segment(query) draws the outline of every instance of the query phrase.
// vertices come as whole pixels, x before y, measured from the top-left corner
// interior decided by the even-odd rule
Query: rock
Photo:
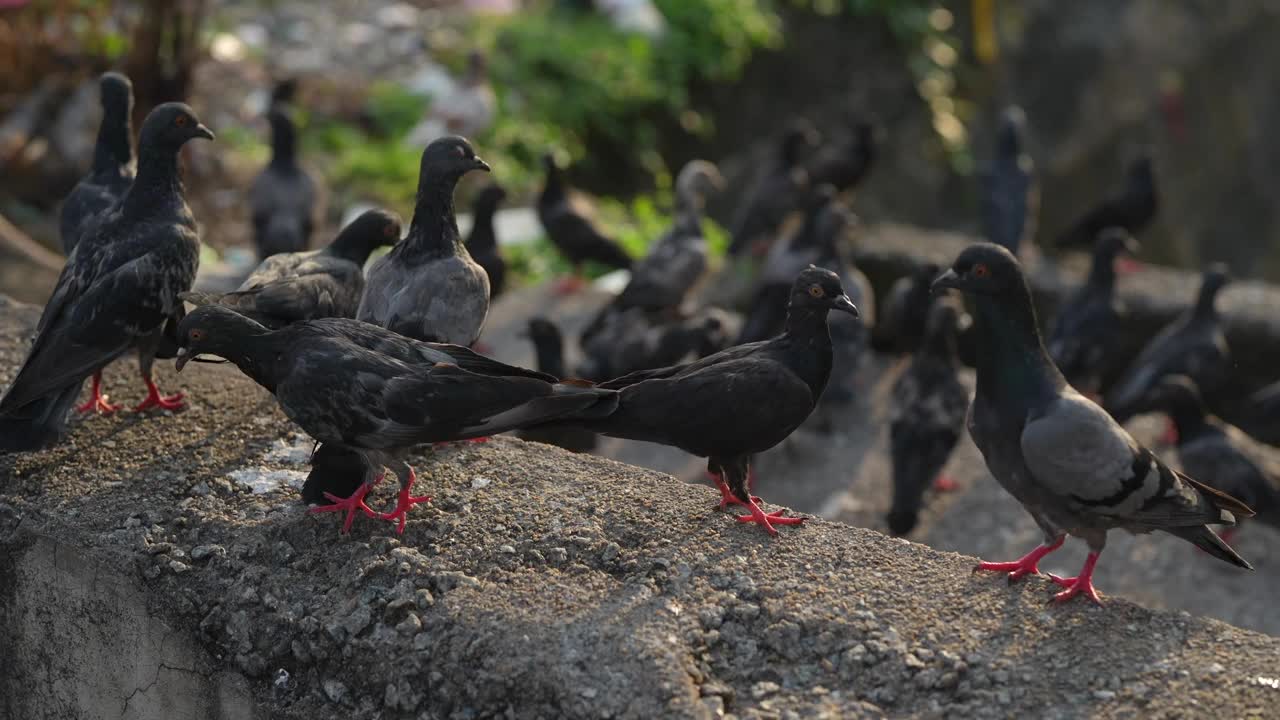
[[[323,691],[330,701],[337,703],[343,702],[347,696],[348,690],[345,684],[337,680],[331,679],[325,679],[322,684]]]

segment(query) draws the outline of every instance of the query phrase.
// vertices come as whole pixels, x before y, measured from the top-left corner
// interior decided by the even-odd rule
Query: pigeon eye
[[[394,238],[398,235],[396,227],[391,224],[389,224],[384,227],[384,236],[388,238]]]
[[[192,329],[189,333],[189,338],[193,341],[199,341],[203,339],[204,335],[204,331],[197,329]]]
[[[977,264],[972,268],[971,273],[976,279],[986,279],[990,274],[988,267],[984,264]]]
[[[184,115],[180,115],[175,118],[174,123],[177,127],[185,127],[188,122],[188,118]]]
[[[809,287],[808,291],[811,296],[815,298],[819,298],[823,297],[825,293],[821,286],[815,284]]]

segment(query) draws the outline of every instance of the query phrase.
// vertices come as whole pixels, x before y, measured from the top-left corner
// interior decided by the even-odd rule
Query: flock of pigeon
[[[278,95],[270,108],[273,158],[252,186],[252,221],[261,263],[233,293],[192,292],[200,248],[179,171],[179,153],[187,141],[214,136],[184,103],[160,104],[143,121],[135,160],[131,137],[132,87],[124,76],[109,72],[100,80],[103,116],[91,170],[65,201],[60,232],[69,257],[39,322],[27,357],[0,402],[0,452],[34,451],[60,442],[85,379],[92,391],[79,413],[114,412],[101,386],[102,367],[136,349],[147,396],[134,410],[183,408],[182,394],[163,396],[151,376],[155,358],[194,362],[228,361],[274,395],[286,415],[319,443],[303,494],[314,512],[342,512],[345,533],[359,514],[392,522],[403,532],[410,509],[431,498],[414,494],[415,472],[405,459],[420,445],[482,438],[506,431],[583,452],[601,435],[661,443],[705,458],[723,507],[742,506],[741,519],[774,534],[805,519],[765,509],[751,491],[751,458],[777,445],[808,420],[833,433],[830,411],[853,401],[856,369],[876,336],[910,359],[894,384],[890,433],[894,495],[887,523],[894,534],[912,531],[926,490],[938,478],[966,425],[994,477],[1025,506],[1045,533],[1043,544],[1019,560],[978,566],[1013,578],[1038,573],[1038,562],[1073,534],[1091,550],[1078,576],[1058,579],[1060,601],[1079,595],[1099,601],[1090,577],[1110,529],[1170,533],[1237,567],[1250,565],[1210,528],[1254,515],[1280,525],[1280,491],[1240,439],[1244,432],[1209,414],[1232,399],[1228,351],[1213,300],[1228,278],[1217,266],[1206,272],[1199,300],[1128,366],[1116,353],[1125,310],[1115,295],[1117,262],[1157,210],[1150,160],[1136,162],[1126,189],[1089,211],[1059,242],[1094,245],[1093,266],[1087,281],[1059,312],[1047,343],[1042,339],[1028,283],[1016,254],[1033,232],[1038,198],[1020,111],[1006,112],[984,183],[984,216],[991,242],[970,246],[946,269],[924,264],[894,285],[875,323],[871,288],[850,257],[848,198],[874,164],[876,135],[868,123],[854,122],[842,139],[824,142],[803,122],[789,128],[733,218],[730,255],[758,269],[741,324],[715,308],[691,308],[692,290],[708,272],[708,253],[701,220],[706,198],[725,184],[714,164],[693,160],[675,180],[675,223],[636,261],[595,225],[550,154],[537,210],[548,238],[576,269],[558,291],[573,292],[584,264],[631,269],[628,285],[596,314],[580,337],[583,367],[567,371],[560,328],[543,317],[529,323],[538,371],[500,363],[474,350],[492,298],[503,291],[506,273],[492,219],[506,193],[494,184],[476,193],[474,227],[465,243],[455,221],[454,189],[464,174],[490,170],[468,141],[454,135],[433,140],[423,150],[414,213],[404,237],[397,215],[377,208],[360,215],[323,248],[309,251],[317,186],[299,163],[288,97]],[[1152,410],[1168,413],[1186,474],[1176,471],[1134,440],[1117,420]],[[1267,442],[1279,386],[1250,397],[1250,432]],[[364,499],[389,469],[400,484],[394,509],[378,513]],[[960,378],[960,340],[970,349],[978,383],[973,396]],[[971,317],[947,288],[967,297]],[[373,251],[391,247],[365,271]]]

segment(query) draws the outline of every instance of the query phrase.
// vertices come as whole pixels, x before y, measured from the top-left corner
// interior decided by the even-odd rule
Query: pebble
[[[175,574],[183,574],[190,570],[190,566],[177,560],[171,560],[168,565],[169,569]]]
[[[322,684],[323,691],[330,701],[337,703],[342,702],[345,698],[348,691],[346,686],[339,681],[331,679],[325,679]]]
[[[226,555],[226,550],[220,545],[201,545],[193,547],[190,553],[191,559],[195,561],[202,561],[215,556],[222,557]]]
[[[1108,690],[1097,690],[1093,692],[1093,697],[1099,700],[1107,701],[1115,698],[1116,694],[1114,691]]]

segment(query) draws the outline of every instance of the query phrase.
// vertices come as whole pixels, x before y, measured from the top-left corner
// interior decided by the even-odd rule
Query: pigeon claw
[[[1049,575],[1050,581],[1066,589],[1052,596],[1051,602],[1061,603],[1071,599],[1078,595],[1082,595],[1100,606],[1102,601],[1092,582],[1092,573],[1098,558],[1097,553],[1089,553],[1085,563],[1079,575],[1075,577],[1061,577],[1053,575]]]
[[[582,290],[588,282],[580,275],[574,274],[565,276],[558,280],[553,288],[554,295],[565,296],[574,294]]]
[[[93,412],[100,415],[109,415],[121,409],[122,406],[118,404],[112,404],[108,402],[109,398],[105,395],[95,393],[88,401],[75,407],[76,412],[82,414]]]
[[[769,513],[765,513],[754,499],[751,503],[747,504],[750,514],[737,516],[737,521],[742,522],[754,523],[761,526],[772,536],[779,535],[774,525],[801,525],[807,518],[800,517],[782,517],[785,510],[780,510]]]
[[[410,496],[410,487],[403,487],[399,493],[396,506],[390,513],[379,513],[378,517],[384,520],[397,522],[396,534],[403,534],[407,520],[407,513],[413,506],[432,500],[431,496]]]
[[[958,482],[946,474],[939,474],[933,482],[932,487],[934,491],[943,493],[955,491],[958,487]]]
[[[379,517],[377,513],[367,506],[364,499],[371,488],[369,484],[363,483],[347,498],[341,498],[325,491],[324,496],[334,504],[330,505],[320,506],[309,509],[308,513],[312,514],[328,512],[340,512],[345,511],[347,514],[341,532],[345,534],[349,533],[356,511],[362,511],[369,517]]]
[[[981,571],[998,572],[1008,573],[1008,582],[1012,583],[1028,575],[1039,575],[1038,562],[1046,556],[1061,547],[1065,540],[1065,536],[1059,538],[1051,544],[1042,544],[1018,560],[1007,562],[993,562],[981,561],[973,569],[972,573],[975,574]]]
[[[721,495],[721,501],[714,509],[717,511],[722,511],[734,505],[746,506],[747,504],[733,495],[725,482],[717,475],[708,471],[706,474],[715,484]],[[757,496],[751,496],[752,502],[757,503],[763,502],[761,498]]]
[[[153,408],[175,411],[185,408],[184,394],[180,392],[167,396],[162,396],[157,386],[152,381],[146,380],[148,395],[142,402],[133,408],[133,412],[141,412]]]

